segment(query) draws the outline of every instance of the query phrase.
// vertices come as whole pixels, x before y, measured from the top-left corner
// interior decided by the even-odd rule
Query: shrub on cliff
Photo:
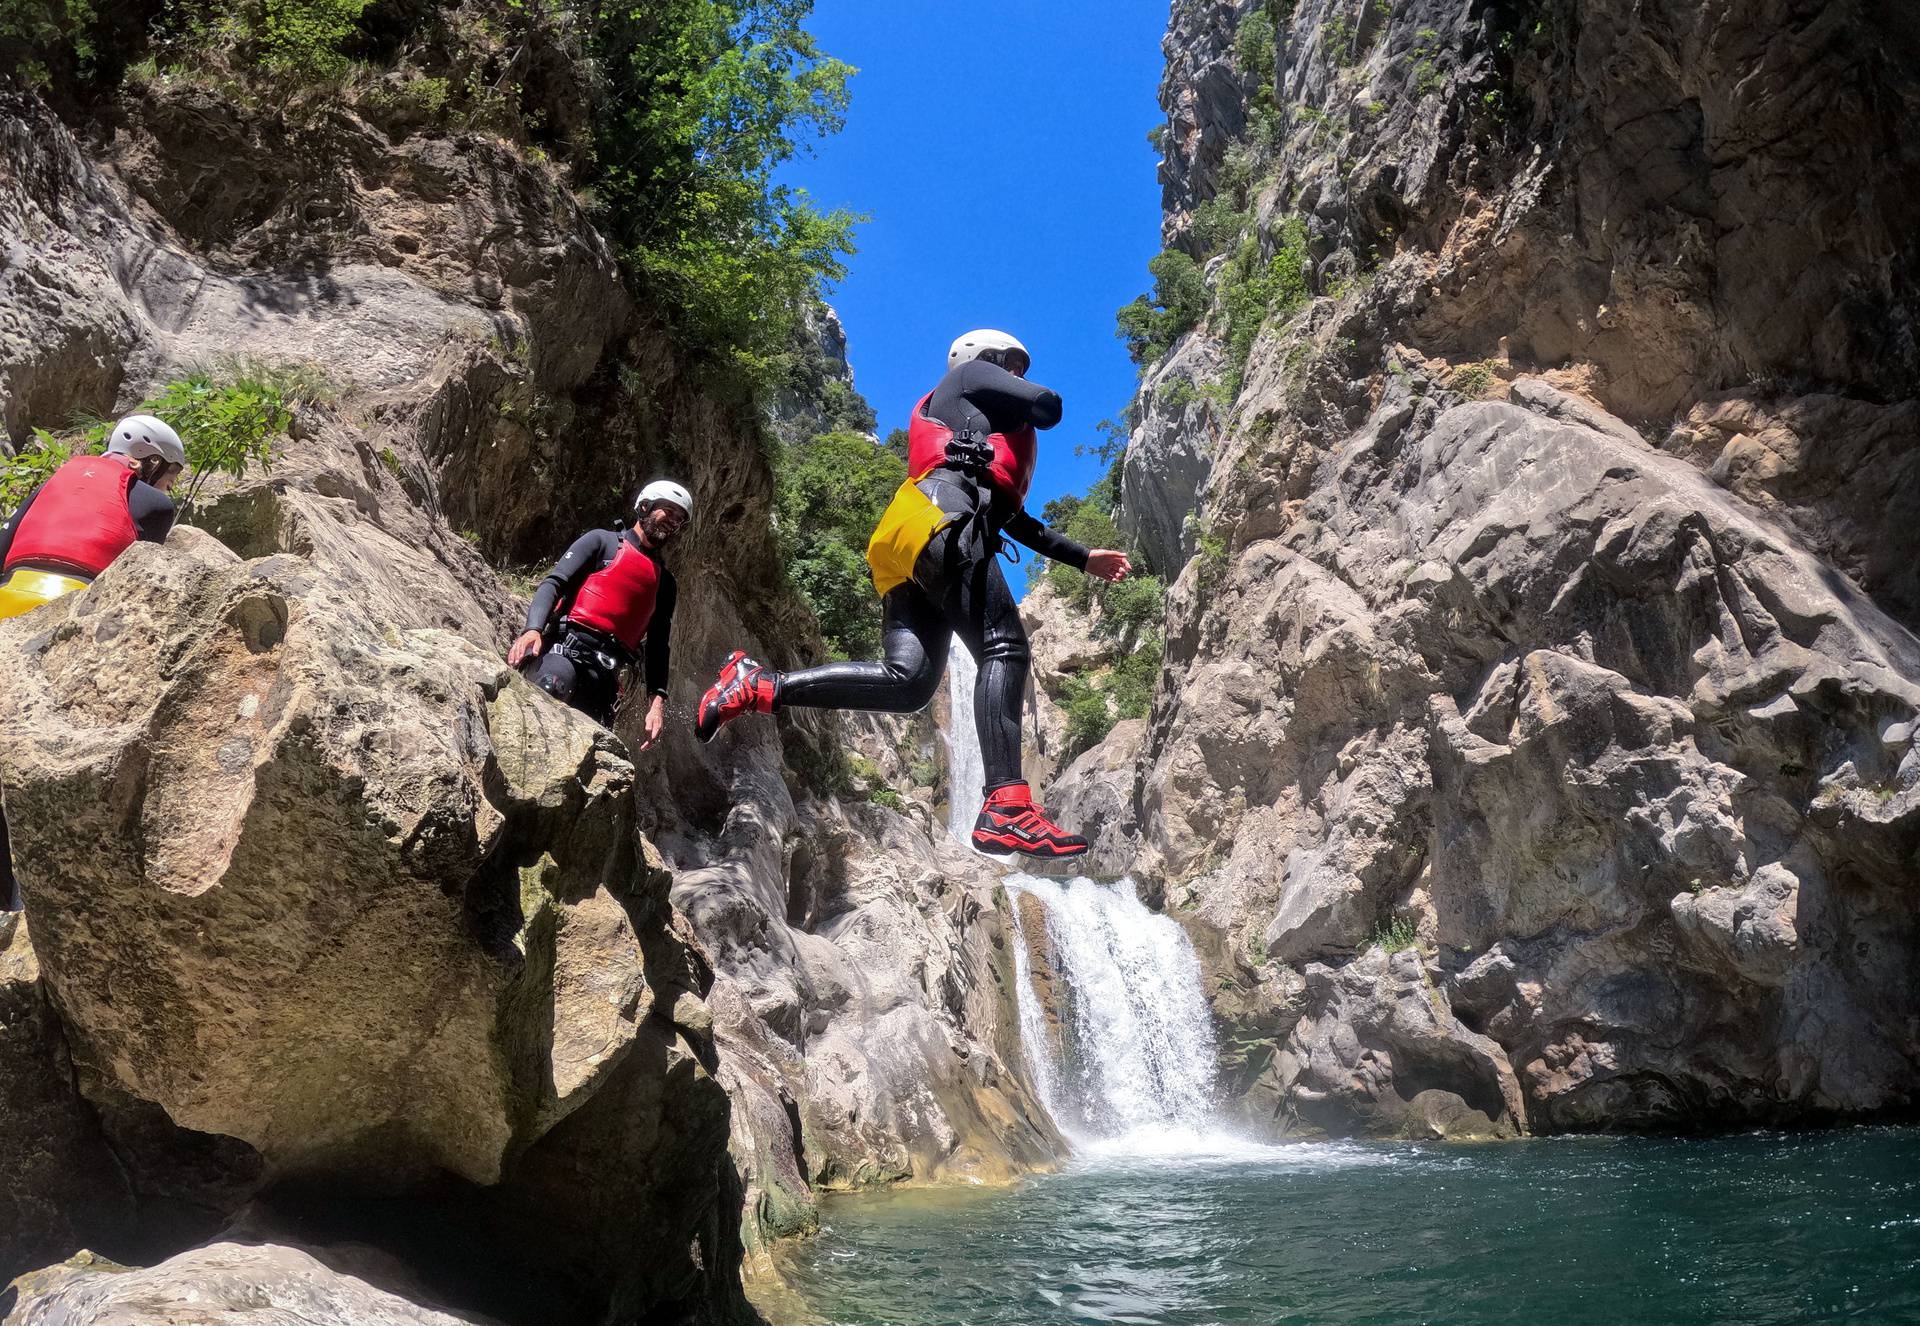
[[[164,419],[179,432],[190,464],[186,484],[173,495],[183,509],[189,509],[204,483],[216,473],[239,479],[253,466],[269,466],[272,442],[292,425],[291,403],[300,392],[272,370],[238,369],[218,375],[200,371],[169,383],[126,413],[152,413]],[[0,463],[0,511],[11,511],[73,454],[101,448],[111,428],[111,420],[84,422],[73,434],[57,437],[43,429],[36,429],[36,445]]]
[[[1149,261],[1148,268],[1155,281],[1153,294],[1136,298],[1117,312],[1117,335],[1126,342],[1129,354],[1137,364],[1147,364],[1163,356],[1179,338],[1206,314],[1208,300],[1205,282],[1197,265],[1187,253],[1168,250]]]

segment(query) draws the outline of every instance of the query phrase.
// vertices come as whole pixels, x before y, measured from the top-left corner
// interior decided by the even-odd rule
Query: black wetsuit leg
[[[604,725],[610,725],[618,695],[618,674],[582,662],[550,645],[538,657],[528,678],[534,685]]]
[[[951,630],[945,614],[920,585],[910,581],[891,590],[884,598],[883,660],[875,662],[841,662],[785,673],[779,686],[778,705],[906,713],[918,711],[931,700],[945,670]]]
[[[975,720],[982,753],[986,792],[1022,781],[1021,719],[1030,661],[1030,650],[1024,624],[997,557],[988,555],[975,558],[949,558],[943,605],[953,629],[977,662],[974,701]]]
[[[1018,608],[996,558],[986,554],[975,525],[955,537],[951,528],[934,536],[916,568],[917,580],[897,587],[886,596],[883,661],[835,663],[783,674],[776,704],[913,713],[930,702],[944,672],[950,640],[956,633],[978,664],[974,704],[987,790],[1021,781],[1021,715],[1031,652]]]

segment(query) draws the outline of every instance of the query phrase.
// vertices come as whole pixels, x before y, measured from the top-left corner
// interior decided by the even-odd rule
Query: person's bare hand
[[[640,749],[645,750],[656,744],[664,727],[664,697],[656,695],[652,700],[644,720],[644,730],[646,737]]]
[[[1089,554],[1086,570],[1088,574],[1109,583],[1118,582],[1132,573],[1131,559],[1123,552],[1110,549],[1095,549]]]
[[[542,647],[542,638],[539,632],[528,629],[515,639],[506,655],[510,666],[517,668],[527,659],[538,656]]]

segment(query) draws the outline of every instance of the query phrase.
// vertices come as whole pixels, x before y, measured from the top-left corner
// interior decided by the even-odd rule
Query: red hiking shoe
[[[780,674],[757,663],[742,651],[736,650],[725,661],[714,685],[707,690],[698,707],[694,732],[701,742],[709,742],[722,725],[749,712],[772,713]]]
[[[1023,782],[1002,787],[990,793],[980,812],[970,840],[976,850],[991,853],[1015,852],[1034,857],[1054,859],[1081,855],[1089,849],[1085,838],[1070,834],[1048,819],[1032,798],[1029,785]]]

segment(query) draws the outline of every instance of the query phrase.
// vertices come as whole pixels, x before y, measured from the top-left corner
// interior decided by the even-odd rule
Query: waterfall
[[[1064,881],[1015,872],[1006,876],[1021,1038],[1031,1081],[1061,1131],[1083,1146],[1129,1151],[1217,1149],[1213,1103],[1216,1044],[1198,960],[1180,925],[1140,903],[1129,881],[1104,884],[1083,877]],[[983,768],[974,716],[975,662],[957,640],[949,658],[949,832],[965,846],[982,800]],[[1031,918],[1038,916],[1041,933],[1029,934]]]
[[[971,832],[983,801],[984,767],[974,712],[974,695],[977,670],[974,659],[957,637],[951,644],[948,666],[949,708],[949,767],[948,790],[950,835],[963,846],[969,846]]]
[[[1197,959],[1179,924],[1141,904],[1128,880],[1108,885],[1083,878],[1063,881],[1015,873],[1005,881],[1017,915],[1022,894],[1037,903],[1045,916],[1044,949],[1022,942],[1029,954],[1044,954],[1059,1022],[1058,1045],[1049,1031],[1030,957],[1018,965],[1021,1032],[1037,1086],[1061,1130],[1079,1141],[1177,1134],[1202,1135],[1214,1125],[1213,1090],[1217,1047]]]

